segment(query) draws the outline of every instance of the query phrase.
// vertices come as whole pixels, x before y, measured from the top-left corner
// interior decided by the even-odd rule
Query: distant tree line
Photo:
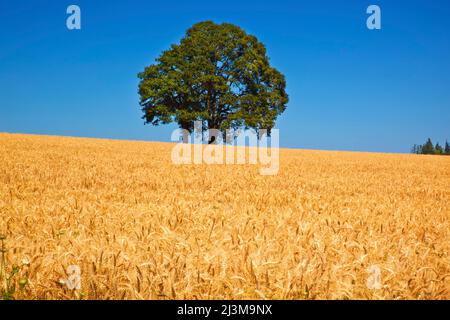
[[[421,145],[416,145],[416,144],[412,147],[411,152],[415,154],[419,154],[438,155],[450,155],[450,146],[447,140],[444,147],[442,147],[438,142],[434,145],[430,138],[429,137],[425,144]]]

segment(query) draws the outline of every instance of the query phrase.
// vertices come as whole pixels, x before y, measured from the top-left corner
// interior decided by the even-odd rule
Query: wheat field
[[[450,157],[299,150],[280,150],[280,172],[273,176],[260,176],[256,165],[175,165],[170,162],[173,144],[10,134],[0,134],[0,234],[3,243],[1,285],[3,292],[15,287],[9,298],[18,299],[450,299],[450,289]],[[70,279],[68,266],[80,266],[80,289],[70,289],[64,279]],[[379,287],[370,286],[373,280],[373,268],[379,269]]]

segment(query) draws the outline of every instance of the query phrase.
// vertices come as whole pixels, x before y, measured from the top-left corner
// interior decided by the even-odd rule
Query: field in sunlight
[[[0,288],[3,298],[26,299],[341,299],[450,299],[450,157],[297,150],[281,149],[279,174],[272,176],[261,176],[256,165],[175,165],[170,161],[173,144],[8,134],[0,134],[0,238],[2,242]]]

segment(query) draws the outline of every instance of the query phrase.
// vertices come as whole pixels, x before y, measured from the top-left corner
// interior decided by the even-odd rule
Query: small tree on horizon
[[[428,139],[424,145],[423,144],[422,150],[422,154],[433,154],[435,153],[434,146],[430,138],[428,138]]]
[[[414,144],[412,148],[411,149],[411,153],[416,154],[420,154],[421,152],[421,145]]]
[[[442,147],[441,147],[439,143],[436,143],[435,148],[434,146],[435,154],[440,155],[444,154],[442,153],[444,152]]]

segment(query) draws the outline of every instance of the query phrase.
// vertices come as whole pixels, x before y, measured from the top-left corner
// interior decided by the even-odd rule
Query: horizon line
[[[62,138],[81,139],[87,139],[100,140],[113,141],[136,142],[156,143],[173,144],[177,144],[181,142],[168,141],[152,140],[148,140],[136,138],[137,139],[129,138],[125,139],[105,137],[86,136],[80,135],[70,135],[34,133],[14,132],[0,131],[0,135],[24,135],[33,136]],[[320,149],[312,148],[292,147],[288,148],[284,147],[279,147],[279,150],[317,151],[332,152],[359,153],[379,154],[406,155],[417,155],[409,152],[392,152],[370,151],[357,150],[335,149]],[[256,147],[254,146],[246,146],[230,145],[228,146],[243,147]],[[196,144],[191,142],[191,146]],[[420,156],[427,156],[425,155],[419,155]],[[437,155],[431,155],[435,157]],[[209,145],[207,144],[201,144],[204,145]],[[224,146],[228,145],[222,144]]]

